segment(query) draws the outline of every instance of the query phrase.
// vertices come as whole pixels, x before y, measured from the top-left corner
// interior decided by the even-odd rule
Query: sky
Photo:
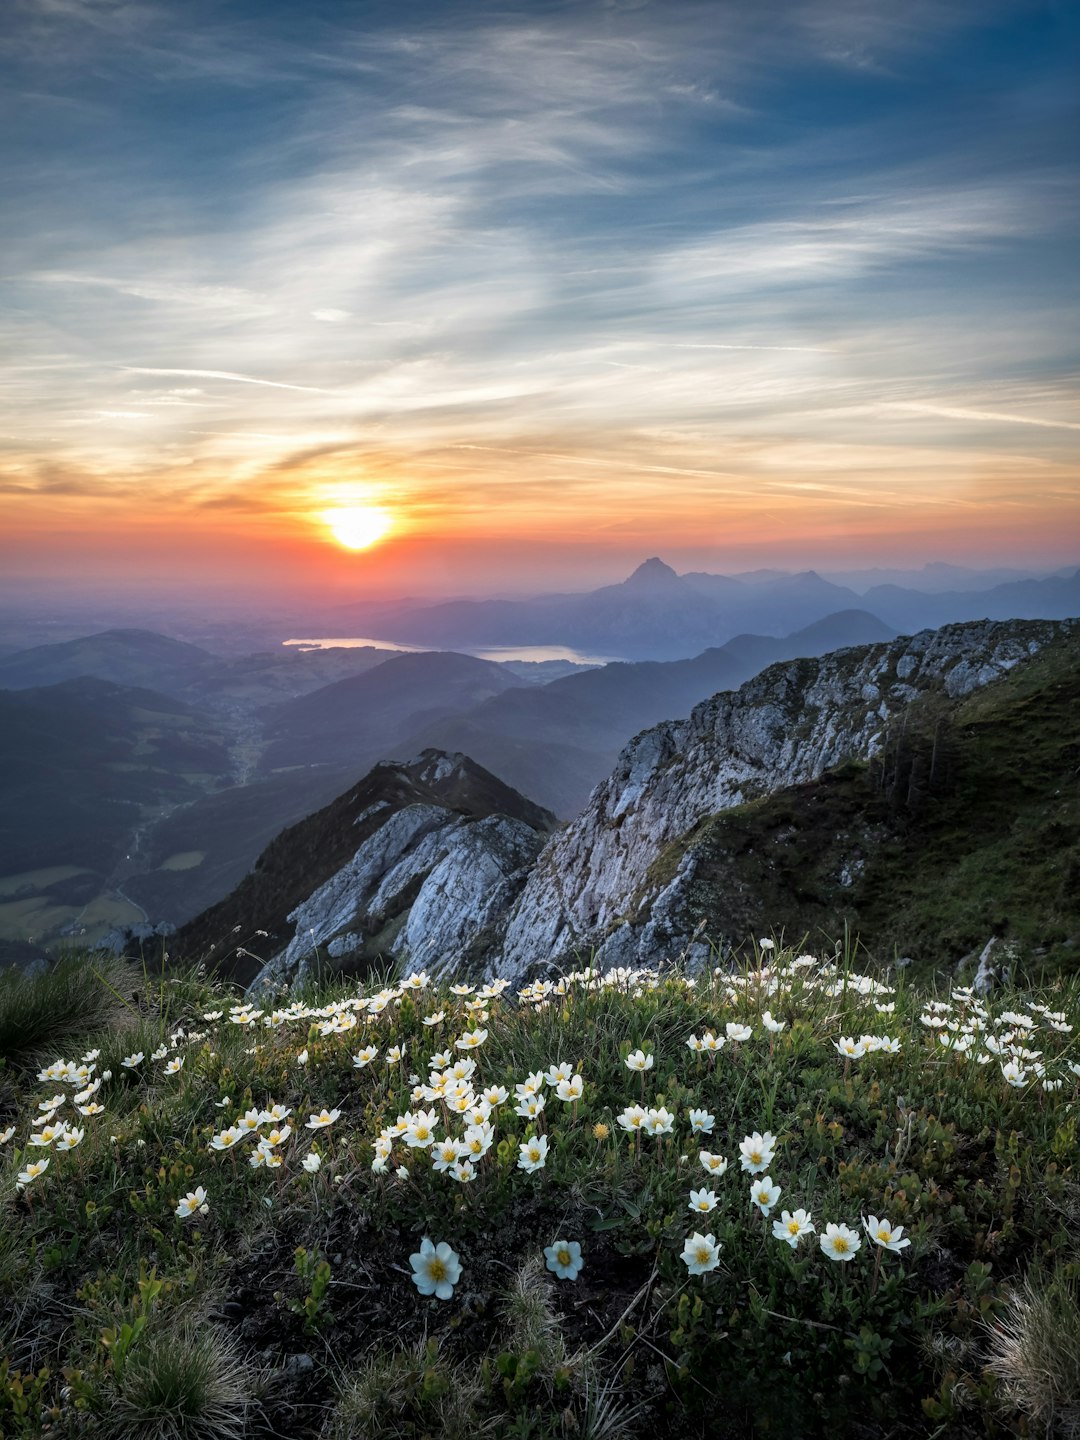
[[[682,569],[958,563],[1080,564],[1078,193],[1080,8],[1054,3],[662,0],[574,0],[510,4],[288,0],[6,0],[0,69],[0,572],[35,585],[106,581],[320,595],[511,592],[617,579],[653,553]],[[373,507],[390,523],[386,538],[360,551],[336,543],[326,512]]]

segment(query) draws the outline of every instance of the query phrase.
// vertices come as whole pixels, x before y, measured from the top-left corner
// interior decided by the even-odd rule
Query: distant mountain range
[[[130,627],[0,656],[0,781],[0,937],[53,933],[84,913],[66,904],[100,886],[126,914],[141,908],[155,919],[182,921],[229,893],[276,834],[331,801],[380,760],[434,749],[462,754],[558,816],[575,817],[631,737],[665,720],[678,720],[708,696],[737,687],[773,662],[891,639],[899,629],[936,626],[959,616],[1063,616],[1080,613],[1080,572],[1004,581],[989,588],[928,593],[889,584],[873,586],[865,598],[816,574],[680,575],[654,556],[622,582],[584,595],[367,607],[364,630],[412,645],[424,634],[489,645],[558,644],[586,652],[673,657],[626,660],[548,680],[542,667],[517,661],[499,663],[440,648],[415,654],[364,646],[219,655],[185,641]],[[47,880],[12,879],[38,869],[50,872]],[[77,868],[79,875],[53,876],[56,867]],[[965,584],[970,576],[935,570]]]
[[[47,686],[87,676],[122,685],[149,688],[179,699],[205,704],[265,705],[300,695],[382,663],[396,652],[372,647],[356,647],[313,650],[286,648],[238,657],[221,657],[194,645],[143,629],[115,629],[64,642],[37,646],[0,658],[0,690],[18,690]]]
[[[214,953],[226,972],[250,982],[260,956],[256,987],[301,979],[317,964],[363,971],[388,961],[458,979],[501,974],[516,984],[553,966],[654,964],[684,953],[698,963],[775,927],[818,926],[831,941],[851,922],[875,945],[912,946],[928,968],[954,963],[995,936],[1013,939],[1029,964],[1052,950],[1057,967],[1080,968],[1080,797],[1062,782],[1080,759],[1073,716],[1080,696],[1080,622],[977,622],[773,665],[738,689],[710,696],[685,720],[661,724],[635,737],[576,821],[549,834],[552,821],[460,754],[429,751],[408,765],[385,763],[330,806],[272,843],[239,889],[177,935],[176,950],[192,959]],[[450,786],[457,804],[432,803],[435,785]]]
[[[562,645],[584,652],[633,659],[681,659],[723,644],[744,630],[776,638],[836,612],[852,609],[868,610],[898,632],[911,633],[920,629],[975,618],[1062,618],[1080,612],[1080,570],[1040,579],[1018,579],[981,588],[955,588],[932,592],[890,584],[875,585],[864,594],[824,579],[813,570],[798,574],[761,572],[740,578],[694,571],[680,576],[658,557],[651,557],[622,582],[579,595],[547,595],[525,600],[456,600],[441,603],[342,607],[334,619],[341,633],[374,633],[384,640],[443,648]],[[957,582],[954,570],[948,566],[939,573],[943,583]]]

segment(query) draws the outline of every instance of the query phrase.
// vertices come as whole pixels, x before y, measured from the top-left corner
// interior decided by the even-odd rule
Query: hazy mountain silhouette
[[[894,584],[876,585],[863,595],[812,570],[796,574],[765,570],[732,576],[693,572],[680,575],[657,557],[649,558],[622,582],[582,594],[543,596],[520,600],[457,600],[431,605],[343,607],[335,622],[343,632],[360,628],[389,640],[444,648],[559,644],[589,653],[635,659],[687,659],[747,631],[777,638],[843,609],[868,609],[898,631],[906,632],[974,618],[1062,618],[1080,610],[1080,588],[1070,574],[981,585],[978,572],[957,572],[957,567],[928,568],[931,582],[938,575],[942,590],[929,591],[927,571],[915,573],[920,581],[916,589]]]
[[[299,764],[369,763],[367,757],[380,758],[385,746],[398,746],[403,735],[475,706],[507,689],[526,688],[526,683],[499,664],[451,652],[424,652],[399,654],[360,675],[330,685],[267,712],[268,749],[261,762],[264,772]]]
[[[82,865],[99,877],[111,869],[141,819],[158,806],[191,802],[228,774],[229,758],[220,733],[212,721],[176,699],[156,692],[83,677],[48,687],[0,692],[0,835],[0,874],[19,873],[46,866]]]
[[[0,689],[13,690],[49,686],[88,675],[120,685],[151,688],[170,694],[183,693],[215,664],[215,657],[199,647],[154,632],[138,629],[114,629],[67,642],[33,647],[0,660]]]
[[[701,700],[721,690],[734,688],[773,661],[820,654],[843,647],[893,638],[895,632],[867,611],[842,611],[782,639],[745,634],[689,660],[615,663],[538,687],[506,690],[463,715],[426,724],[403,742],[406,749],[429,747],[464,751],[513,786],[565,818],[577,813],[595,784],[607,774],[620,749],[632,735],[662,719],[684,716]]]

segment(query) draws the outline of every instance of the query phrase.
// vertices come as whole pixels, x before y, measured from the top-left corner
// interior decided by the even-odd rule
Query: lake
[[[533,662],[560,661],[583,665],[598,666],[610,663],[620,657],[591,655],[569,647],[553,645],[473,648],[464,646],[451,647],[456,652],[495,662],[510,661],[529,661]],[[283,641],[284,645],[307,649],[353,648],[374,648],[407,653],[418,653],[440,649],[444,647],[403,644],[366,637],[323,637],[319,638],[296,638]]]

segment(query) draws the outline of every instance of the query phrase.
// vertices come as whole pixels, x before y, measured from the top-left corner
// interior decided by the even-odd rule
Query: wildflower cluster
[[[188,1276],[196,1254],[230,1257],[238,1228],[270,1212],[292,1236],[317,1215],[321,1232],[338,1227],[328,1259],[350,1255],[348,1216],[371,1217],[372,1233],[396,1238],[363,1261],[378,1273],[377,1290],[435,1323],[491,1283],[491,1235],[514,1216],[519,1257],[547,1276],[555,1295],[598,1286],[624,1265],[654,1311],[650,1340],[678,1363],[722,1364],[709,1336],[726,1331],[754,1296],[784,1296],[755,1317],[758,1344],[776,1311],[785,1355],[798,1344],[785,1313],[805,1303],[822,1333],[807,1337],[804,1364],[813,1367],[836,1335],[852,1337],[894,1315],[921,1326],[919,1270],[944,1251],[998,1267],[1032,1241],[1014,1191],[1034,1152],[1046,1157],[1038,1193],[1061,1205],[1075,1143],[1080,1068],[1070,1008],[1011,993],[996,1003],[961,986],[918,1007],[881,978],[761,946],[761,965],[743,974],[584,969],[512,990],[505,981],[437,987],[423,972],[371,991],[341,987],[334,997],[202,1002],[183,1021],[43,1066],[0,1127],[0,1190],[29,1247],[66,1267],[65,1236],[134,1234]],[[982,1164],[966,1175],[953,1116],[960,1114],[982,1148]],[[873,1366],[878,1341],[860,1340],[860,1365]],[[902,1344],[900,1319],[879,1344]]]

